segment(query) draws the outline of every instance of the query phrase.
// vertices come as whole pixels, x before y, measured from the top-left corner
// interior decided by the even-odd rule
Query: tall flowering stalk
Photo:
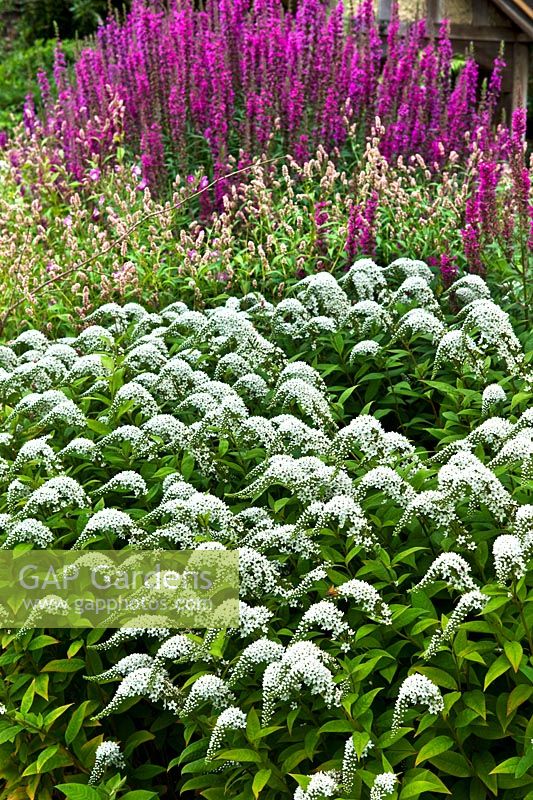
[[[500,128],[498,140],[489,145],[479,129],[477,136],[476,148],[471,159],[471,171],[470,190],[464,212],[464,225],[461,230],[464,252],[470,271],[484,276],[487,266],[499,247],[504,254],[506,261],[519,271],[522,287],[522,301],[527,321],[529,301],[528,287],[533,247],[533,206],[531,194],[531,165],[528,170],[525,157],[526,149],[525,140],[526,110],[518,107],[513,114],[511,129]],[[493,104],[491,98],[501,84],[498,79],[492,82],[484,102],[485,110]]]
[[[458,268],[453,256],[443,253],[439,258],[433,257],[428,258],[428,264],[438,268],[443,284],[444,288],[449,288],[458,275]]]
[[[477,107],[477,66],[468,60],[453,89],[450,80],[451,46],[445,24],[435,41],[427,40],[424,22],[417,22],[401,37],[397,9],[393,10],[386,48],[380,34],[371,0],[364,0],[350,17],[340,2],[333,7],[320,0],[301,0],[295,12],[285,10],[280,0],[248,3],[210,0],[199,11],[192,0],[177,0],[165,11],[157,4],[136,0],[121,24],[115,18],[100,27],[92,45],[82,50],[72,74],[68,72],[62,48],[57,49],[52,88],[41,74],[40,79],[44,122],[39,126],[32,111],[26,118],[29,136],[54,137],[63,153],[64,166],[79,180],[94,160],[103,162],[115,148],[123,125],[126,138],[141,154],[145,180],[157,189],[165,176],[165,161],[184,170],[200,162],[224,175],[230,156],[260,154],[275,147],[305,160],[321,143],[329,152],[353,139],[352,127],[366,135],[378,114],[387,130],[380,147],[388,160],[418,152],[431,165],[442,165],[452,150],[462,155],[470,151],[476,130],[487,147],[493,139],[491,128],[500,87],[502,62],[498,60],[484,101]],[[119,125],[112,109],[120,102],[124,116]]]
[[[531,263],[533,259],[533,199],[531,195],[531,176],[525,162],[526,109],[518,107],[513,114],[511,130],[510,153],[509,158],[514,200],[517,213],[516,215],[519,228],[521,272],[525,318],[527,323],[529,317],[529,284],[531,273]]]
[[[374,256],[376,247],[375,234],[375,221],[378,208],[378,193],[374,190],[371,195],[362,206],[358,204],[353,204],[349,213],[348,227],[346,247],[349,263],[359,254]]]
[[[316,247],[319,254],[324,254],[327,250],[327,243],[325,238],[327,235],[327,224],[329,219],[329,215],[326,209],[329,204],[325,201],[320,201],[315,204],[314,218],[314,222],[316,234]]]

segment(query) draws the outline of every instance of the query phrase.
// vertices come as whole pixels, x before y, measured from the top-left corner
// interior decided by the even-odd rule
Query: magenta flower
[[[349,217],[348,224],[347,239],[345,247],[349,260],[353,261],[356,255],[374,256],[376,247],[375,232],[375,220],[378,208],[378,195],[375,190],[363,206],[355,204],[351,207]]]
[[[479,178],[476,201],[477,205],[477,213],[481,227],[488,240],[494,240],[498,234],[498,215],[496,199],[496,191],[499,179],[499,165],[492,161],[482,162],[479,167]]]
[[[143,177],[147,185],[157,188],[161,186],[164,179],[165,171],[165,162],[163,138],[161,126],[157,123],[153,123],[149,129],[144,131],[141,137],[141,161],[143,173]]]
[[[326,240],[324,238],[327,233],[327,223],[329,219],[329,215],[326,210],[328,203],[324,201],[320,201],[315,204],[314,219],[316,238],[315,242],[317,250],[321,253],[325,252],[327,248]]]
[[[461,233],[465,255],[467,260],[470,272],[480,275],[484,275],[486,271],[481,258],[481,244],[478,229],[472,223],[468,222]]]
[[[317,0],[299,0],[293,12],[282,0],[219,0],[202,4],[187,0],[165,4],[136,0],[122,23],[113,18],[100,27],[92,44],[83,48],[71,71],[61,47],[56,48],[52,87],[42,71],[38,75],[43,110],[40,118],[29,102],[23,115],[28,136],[54,142],[63,168],[82,181],[94,163],[104,163],[125,141],[139,156],[141,165],[131,169],[135,180],[143,180],[155,191],[164,189],[170,169],[186,175],[208,163],[219,176],[227,174],[230,155],[238,162],[241,151],[252,158],[269,151],[291,153],[301,164],[312,157],[320,144],[329,152],[346,144],[351,123],[364,138],[378,114],[385,128],[380,147],[388,159],[420,153],[431,167],[443,165],[452,149],[465,156],[476,139],[485,154],[492,153],[496,141],[492,126],[500,92],[503,61],[497,57],[484,103],[478,103],[478,66],[470,58],[451,86],[451,43],[445,22],[434,41],[427,38],[423,20],[403,29],[395,5],[385,46],[371,0],[362,0],[348,21],[341,1],[333,4]],[[230,185],[224,180],[200,204],[219,206]]]
[[[451,285],[456,278],[458,273],[458,269],[457,265],[454,261],[454,258],[449,256],[446,254],[441,254],[438,266],[444,287],[447,288]]]

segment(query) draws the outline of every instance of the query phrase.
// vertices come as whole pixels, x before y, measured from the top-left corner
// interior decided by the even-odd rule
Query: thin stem
[[[521,270],[519,270],[521,276],[524,308],[525,321],[527,327],[529,322],[528,297],[527,266],[527,261],[528,259],[522,215],[519,213],[519,231],[520,239],[521,261]]]
[[[517,608],[519,612],[520,619],[523,626],[528,643],[531,655],[533,655],[533,640],[531,632],[526,620],[522,603],[517,596],[513,589],[513,601]]]
[[[82,262],[41,283],[31,292],[35,295],[45,288],[80,270],[105,255],[125,240],[137,229],[147,221],[164,215],[181,207],[222,181],[243,173],[268,163],[276,162],[287,157],[283,155],[256,162],[215,179],[205,186],[170,207],[166,206],[143,216],[122,234],[105,247]],[[27,300],[24,297],[10,305],[0,318],[0,334],[2,334],[10,314]]]
[[[391,395],[392,395],[395,407],[395,411],[399,426],[403,434],[406,435],[406,431],[403,423],[401,418],[398,401],[391,379],[388,368],[385,363],[384,368],[385,374],[390,390]]]

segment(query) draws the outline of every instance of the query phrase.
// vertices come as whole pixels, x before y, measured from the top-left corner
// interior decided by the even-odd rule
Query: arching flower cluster
[[[107,767],[125,767],[125,761],[118,744],[112,741],[104,741],[96,748],[95,761],[94,766],[89,779],[89,784],[97,784],[103,776]]]
[[[405,258],[398,259],[387,267],[381,267],[368,258],[357,260],[339,283],[330,273],[322,272],[305,278],[296,285],[293,297],[286,298],[274,307],[257,293],[253,319],[271,331],[277,339],[303,341],[311,348],[316,347],[316,337],[322,333],[337,333],[357,338],[350,359],[354,366],[363,359],[371,358],[378,364],[385,349],[401,342],[409,344],[417,337],[422,337],[432,347],[434,374],[446,367],[460,374],[467,368],[480,378],[483,374],[485,357],[489,356],[506,367],[509,372],[529,380],[523,352],[507,314],[491,300],[489,288],[479,275],[468,275],[455,282],[440,300],[433,291],[431,270],[422,262]],[[451,326],[446,320],[445,313],[449,296],[462,305],[460,316]],[[491,389],[484,399],[484,413],[495,402],[501,401],[501,392]]]
[[[501,314],[489,314],[486,331],[478,304],[492,302],[481,279],[458,281],[455,299],[465,310],[452,331],[431,288],[431,273],[424,263],[402,259],[384,269],[365,259],[339,282],[325,272],[299,283],[291,300],[274,306],[253,295],[204,312],[192,311],[179,301],[153,315],[137,304],[102,306],[78,336],[51,342],[38,332],[26,332],[1,350],[0,392],[5,402],[0,417],[0,546],[70,547],[86,558],[93,547],[240,550],[240,626],[235,629],[174,632],[148,615],[96,645],[101,653],[121,649],[115,663],[91,681],[118,681],[114,695],[97,716],[103,720],[136,697],[203,731],[207,743],[201,756],[213,761],[222,747],[243,747],[251,696],[263,726],[278,726],[300,703],[315,714],[330,714],[338,722],[355,683],[373,680],[361,660],[360,639],[369,637],[376,660],[375,674],[387,674],[388,689],[380,699],[395,731],[425,709],[438,714],[444,707],[439,688],[422,673],[432,659],[451,647],[463,624],[482,614],[487,600],[477,566],[476,532],[486,514],[484,570],[490,581],[508,586],[523,579],[533,554],[533,510],[513,488],[530,475],[533,455],[533,415],[529,411],[507,419],[505,389],[479,378],[478,418],[463,436],[438,448],[435,459],[368,410],[340,419],[336,394],[309,341],[311,327],[377,344],[379,351],[363,346],[368,360],[420,337],[450,365],[471,365],[488,355],[522,371],[521,356]],[[356,745],[348,738],[337,771],[326,766],[295,792],[298,798],[333,796],[349,790],[362,759],[371,758],[376,742],[370,737]],[[419,626],[421,674],[396,669],[395,622],[420,611],[437,591],[446,617],[428,613]],[[369,791],[376,800],[394,792],[397,777],[381,763]],[[97,756],[94,775],[122,764],[121,752],[110,742]],[[410,531],[421,531],[422,543],[402,560],[395,558]],[[62,614],[59,598],[49,597],[28,623],[37,624],[39,611],[51,606]],[[295,357],[289,337],[303,349]],[[421,573],[410,569],[414,562],[425,564]]]

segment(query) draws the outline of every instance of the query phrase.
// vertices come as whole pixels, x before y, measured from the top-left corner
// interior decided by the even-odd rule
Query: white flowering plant
[[[0,547],[7,548],[107,549],[138,548],[240,550],[240,627],[175,631],[140,617],[138,627],[115,632],[37,629],[9,630],[7,609],[1,609],[0,700],[0,798],[56,799],[58,790],[68,797],[137,800],[177,795],[239,800],[428,798],[452,793],[455,798],[533,798],[533,723],[528,702],[533,694],[533,506],[531,498],[533,419],[528,352],[506,313],[490,300],[490,291],[436,295],[428,267],[410,259],[383,268],[368,259],[339,280],[322,272],[295,285],[292,304],[274,306],[255,294],[199,311],[178,302],[153,315],[137,304],[102,306],[80,334],[52,341],[38,331],[4,343],[0,383]]]

